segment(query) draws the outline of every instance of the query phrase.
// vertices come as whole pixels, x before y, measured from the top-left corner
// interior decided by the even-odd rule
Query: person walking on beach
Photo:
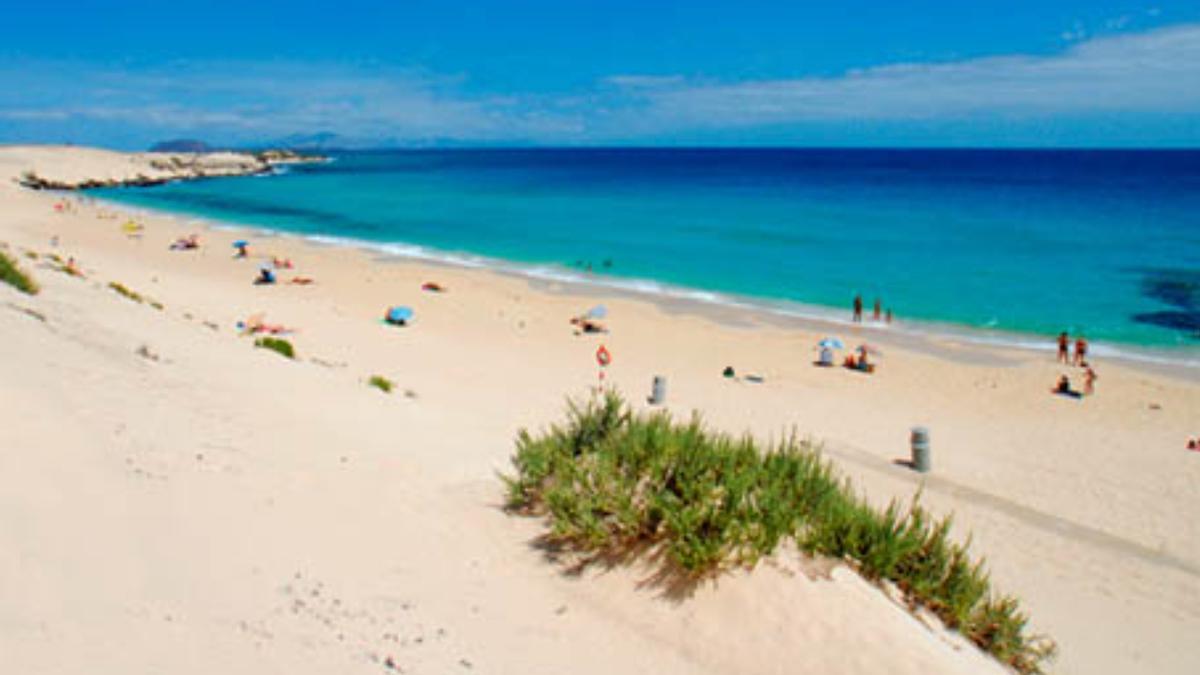
[[[1094,392],[1094,384],[1098,377],[1094,370],[1089,366],[1087,365],[1084,376],[1084,385],[1083,396],[1091,396]]]
[[[876,298],[874,302],[873,309],[873,321],[878,322],[881,320],[881,313],[882,308],[880,299]]]
[[[856,295],[853,302],[853,322],[861,322],[862,320],[863,301],[861,295]]]
[[[1088,348],[1087,340],[1081,336],[1077,338],[1075,344],[1074,365],[1084,367],[1088,366],[1087,365],[1086,357]]]
[[[1059,334],[1057,343],[1058,345],[1058,361],[1064,363],[1069,363],[1069,338],[1068,333],[1065,331]]]

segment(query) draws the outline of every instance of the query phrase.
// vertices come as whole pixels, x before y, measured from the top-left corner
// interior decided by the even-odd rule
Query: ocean
[[[1047,344],[1062,330],[1126,351],[1192,361],[1200,357],[1200,151],[689,149],[487,149],[337,152],[328,163],[291,166],[270,177],[212,179],[146,188],[101,189],[91,194],[115,202],[317,238],[323,241],[376,247],[387,253],[514,270],[535,276],[571,279],[718,302],[758,304],[771,311],[848,319],[853,296],[861,294],[869,309],[876,299],[896,314],[898,329],[946,329],[993,340]]]

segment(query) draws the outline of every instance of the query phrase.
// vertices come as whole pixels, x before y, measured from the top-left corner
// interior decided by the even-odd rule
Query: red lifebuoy
[[[596,360],[601,367],[605,367],[610,364],[612,359],[610,352],[602,345],[596,350]]]

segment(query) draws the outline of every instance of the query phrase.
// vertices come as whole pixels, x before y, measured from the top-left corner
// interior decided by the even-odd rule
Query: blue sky
[[[194,137],[221,144],[249,144],[325,130],[367,144],[461,143],[579,145],[1055,146],[1200,146],[1200,2],[1029,1],[915,2],[850,0],[839,3],[739,2],[413,2],[157,2],[13,3],[0,30],[0,142],[72,142],[136,149],[165,138]]]

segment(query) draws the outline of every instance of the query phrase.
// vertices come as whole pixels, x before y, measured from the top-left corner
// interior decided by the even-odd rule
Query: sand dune
[[[518,427],[544,425],[560,416],[564,396],[584,394],[597,378],[592,352],[603,341],[616,356],[607,379],[636,400],[646,395],[652,374],[667,375],[671,410],[701,410],[719,428],[772,435],[793,427],[826,442],[828,453],[874,501],[910,497],[923,483],[925,503],[971,532],[999,587],[1022,597],[1040,629],[1060,641],[1059,672],[1194,672],[1200,663],[1191,635],[1200,624],[1200,525],[1196,525],[1200,456],[1183,448],[1200,411],[1200,387],[1192,372],[1173,376],[1128,364],[1102,363],[1099,394],[1079,403],[1047,394],[1060,369],[1045,355],[860,329],[886,352],[876,376],[813,368],[811,345],[828,327],[609,294],[611,335],[575,336],[566,318],[594,303],[597,290],[551,285],[480,271],[378,259],[372,253],[255,236],[254,254],[290,257],[315,285],[253,287],[256,262],[230,259],[232,232],[203,230],[201,251],[170,252],[166,244],[196,227],[166,216],[139,217],[146,231],[132,239],[90,202],[56,213],[54,194],[21,190],[5,178],[0,183],[0,238],[11,250],[75,256],[87,276],[74,278],[22,257],[45,290],[32,299],[0,285],[0,463],[0,650],[19,672],[355,672],[394,668],[409,672],[961,672],[1002,670],[958,638],[925,624],[843,567],[825,576],[791,554],[676,598],[645,582],[649,572],[637,566],[571,577],[532,546],[541,524],[501,513],[499,481]],[[77,178],[120,175],[125,156],[100,150],[0,150],[0,172],[45,166]],[[232,326],[253,313],[296,329],[297,362],[254,348]],[[909,427],[918,422],[933,429],[935,472],[925,481],[902,466]],[[405,330],[380,325],[382,309],[399,301],[414,306],[417,320]],[[164,303],[163,311],[130,301],[106,288],[112,280]],[[395,380],[400,390],[388,397],[364,385],[373,373]],[[721,378],[724,365],[764,376],[762,384]],[[444,295],[418,291],[431,278],[450,288]]]

